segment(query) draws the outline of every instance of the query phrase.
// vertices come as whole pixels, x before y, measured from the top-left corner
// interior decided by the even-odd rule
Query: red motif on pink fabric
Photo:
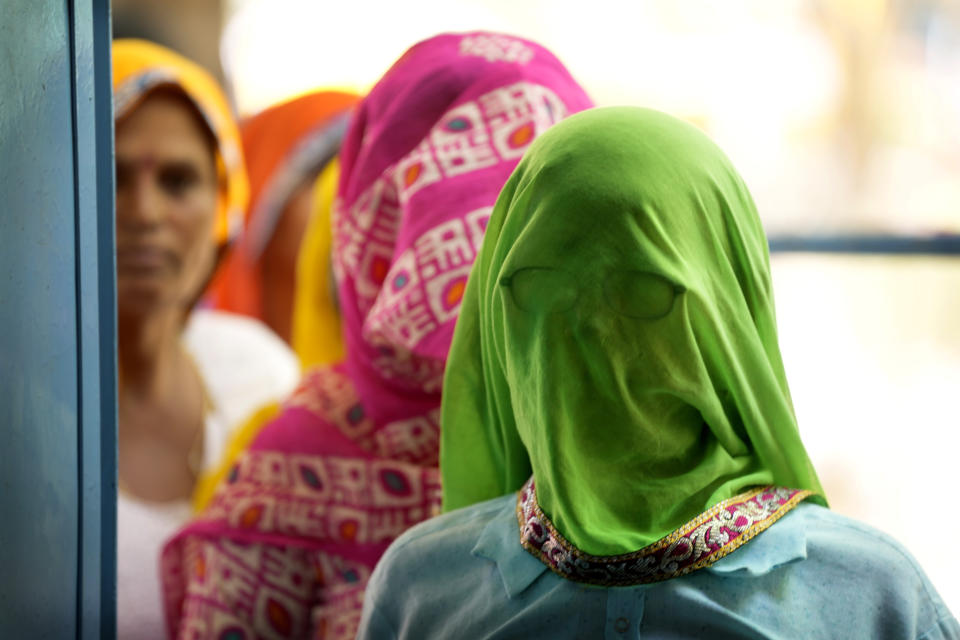
[[[230,527],[247,532],[276,533],[333,542],[352,542],[366,544],[385,544],[413,525],[437,513],[440,505],[440,483],[437,469],[393,460],[301,455],[267,451],[250,451],[237,462],[235,480],[216,495],[205,513],[205,518],[225,521]]]
[[[306,637],[311,627],[308,612],[316,596],[317,582],[311,571],[310,552],[301,549],[242,544],[219,539],[190,538],[184,545],[182,555],[166,554],[163,558],[164,575],[177,575],[186,568],[204,566],[207,579],[168,583],[167,601],[173,598],[182,603],[181,624],[176,637],[185,640],[231,638],[282,640]],[[171,584],[187,585],[185,593],[175,594],[168,592]],[[186,566],[177,566],[182,559]]]

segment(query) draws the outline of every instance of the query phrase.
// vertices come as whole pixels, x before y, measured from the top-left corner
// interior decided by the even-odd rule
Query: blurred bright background
[[[202,62],[223,79],[241,116],[316,87],[367,89],[410,44],[439,32],[489,28],[531,38],[551,48],[601,105],[634,104],[662,109],[700,125],[728,152],[750,186],[769,233],[801,235],[885,233],[908,237],[960,232],[960,0],[593,0],[589,3],[566,0],[354,0],[338,3],[316,0],[114,0],[115,33],[157,39]],[[907,545],[930,576],[954,614],[960,616],[960,556],[953,549],[951,533],[960,528],[956,473],[960,436],[960,254],[940,256],[777,254],[772,257],[782,346],[801,429],[835,509],[879,527]]]

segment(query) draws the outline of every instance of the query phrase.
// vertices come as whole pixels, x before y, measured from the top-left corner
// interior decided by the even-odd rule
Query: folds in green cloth
[[[800,438],[778,345],[766,239],[750,194],[725,154],[695,126],[653,110],[620,107],[589,110],[556,125],[533,144],[499,196],[466,290],[444,380],[441,459],[445,511],[515,491],[534,473],[540,505],[561,533],[587,554],[612,555],[641,549],[713,505],[754,485],[771,484],[815,491],[823,504],[822,489]]]

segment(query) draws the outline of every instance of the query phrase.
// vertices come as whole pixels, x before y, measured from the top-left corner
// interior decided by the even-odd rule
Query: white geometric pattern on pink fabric
[[[345,543],[378,544],[388,542],[414,524],[430,516],[440,502],[439,474],[436,468],[424,467],[404,461],[287,454],[273,451],[250,451],[240,457],[228,481],[215,495],[207,509],[210,518],[224,521],[237,531],[268,531]],[[438,438],[438,426],[423,434],[424,441]],[[398,423],[396,429],[415,428],[416,424],[409,420],[406,425]],[[319,500],[326,505],[321,511],[314,508]]]
[[[478,250],[492,207],[485,207],[458,218],[447,221],[425,233],[392,264],[377,299],[367,314],[364,330],[364,340],[373,345],[382,345],[383,351],[375,362],[383,375],[421,381],[425,389],[438,390],[444,370],[436,362],[415,357],[413,352],[422,338],[457,316],[471,266]]]
[[[205,639],[227,637],[272,640],[285,640],[304,637],[310,626],[310,603],[316,600],[317,583],[309,557],[310,553],[305,550],[233,543],[224,539],[211,540],[201,537],[191,537],[184,542],[183,558],[186,564],[181,570],[192,572],[193,577],[185,594],[173,599],[167,594],[167,606],[181,606],[183,626],[175,632],[179,640]]]
[[[554,92],[543,86],[522,82],[496,90],[484,95],[479,99],[492,134],[493,145],[502,159],[519,158],[533,140],[554,124],[568,115],[566,107]]]
[[[492,90],[471,101],[453,107],[441,117],[424,142],[382,173],[380,177],[358,197],[349,209],[335,211],[336,230],[335,268],[338,278],[353,278],[359,314],[366,318],[363,330],[364,340],[378,351],[372,362],[386,379],[402,378],[426,391],[439,390],[444,368],[440,364],[417,354],[416,347],[424,338],[455,317],[470,268],[482,236],[490,210],[473,211],[430,230],[399,256],[395,256],[400,214],[415,193],[439,181],[488,168],[520,157],[535,137],[568,114],[563,102],[548,87],[524,81]]]
[[[401,204],[406,204],[412,195],[416,193],[421,188],[437,182],[442,177],[438,166],[434,158],[432,149],[428,141],[424,139],[422,143],[397,163],[396,168],[392,171],[400,197]]]
[[[533,57],[534,51],[524,43],[516,39],[497,34],[476,34],[465,36],[460,42],[459,51],[461,56],[475,56],[482,57],[491,62],[508,62],[526,65]]]
[[[431,133],[429,140],[433,148],[438,164],[447,178],[492,166],[501,161],[490,144],[489,134],[484,124],[485,118],[477,101],[470,101],[452,109],[442,117]]]

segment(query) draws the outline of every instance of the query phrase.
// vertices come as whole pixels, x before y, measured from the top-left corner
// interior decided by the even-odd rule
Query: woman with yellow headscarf
[[[296,382],[298,369],[293,353],[259,322],[227,314],[193,308],[228,244],[234,239],[247,198],[248,187],[237,128],[221,89],[203,69],[173,52],[147,41],[117,40],[113,46],[117,184],[116,217],[119,387],[118,530],[118,637],[162,637],[164,633],[157,563],[160,546],[190,515],[189,501],[199,476],[220,458],[232,427],[252,409],[289,391]]]

